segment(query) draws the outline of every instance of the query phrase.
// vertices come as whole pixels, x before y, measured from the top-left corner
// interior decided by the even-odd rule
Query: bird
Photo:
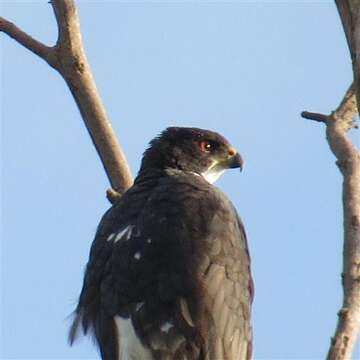
[[[82,334],[92,334],[103,360],[245,360],[252,358],[252,338],[251,309],[254,291],[247,240],[244,227],[234,206],[225,194],[212,184],[228,169],[243,168],[243,159],[223,136],[213,131],[187,127],[169,127],[151,141],[142,158],[140,168],[132,186],[120,197],[103,216],[97,229],[86,267],[82,289],[69,333],[70,345]]]

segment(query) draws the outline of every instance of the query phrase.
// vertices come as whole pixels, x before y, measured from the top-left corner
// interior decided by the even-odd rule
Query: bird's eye
[[[209,152],[213,150],[213,144],[208,141],[201,141],[199,144],[200,150],[203,152]]]

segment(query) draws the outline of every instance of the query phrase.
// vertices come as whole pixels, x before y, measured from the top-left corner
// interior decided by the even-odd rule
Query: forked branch
[[[351,142],[347,136],[347,130],[356,127],[355,121],[358,111],[356,96],[356,83],[351,85],[337,109],[329,115],[307,112],[301,113],[304,118],[325,123],[327,140],[331,150],[337,159],[337,164],[343,176],[343,214],[344,234],[343,257],[343,302],[342,307],[338,314],[338,322],[334,337],[332,338],[330,348],[327,356],[327,360],[343,360],[352,358],[352,354],[358,338],[360,327],[360,152]]]
[[[93,78],[90,66],[87,60],[82,41],[79,21],[74,0],[51,0],[58,27],[58,38],[55,46],[49,47],[31,37],[9,21],[0,17],[0,31],[5,33],[29,50],[36,54],[57,70],[64,79],[70,90],[75,100],[91,138],[100,157],[113,190],[108,191],[108,198],[112,202],[132,184],[132,178],[127,161],[111,125]]]

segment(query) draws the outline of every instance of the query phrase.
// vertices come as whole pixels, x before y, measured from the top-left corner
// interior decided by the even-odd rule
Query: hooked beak
[[[240,155],[241,154],[237,153],[236,154],[232,156],[229,160],[228,164],[228,168],[240,168],[240,171],[242,171],[243,165],[243,160]]]

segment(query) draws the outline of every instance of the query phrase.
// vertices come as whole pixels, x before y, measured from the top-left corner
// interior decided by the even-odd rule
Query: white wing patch
[[[143,307],[144,303],[145,302],[140,302],[136,304],[136,309],[135,307],[136,313],[138,311]]]
[[[115,237],[116,233],[113,233],[109,235],[107,239],[107,241],[110,241]]]
[[[114,319],[116,325],[118,336],[118,340],[119,356],[118,360],[135,360],[139,359],[144,360],[153,360],[150,350],[145,347],[137,336],[133,327],[131,319],[125,319],[119,316],[115,316]]]
[[[124,228],[123,228],[116,233],[112,233],[107,239],[107,241],[112,241],[114,238],[114,243],[118,242],[120,239],[129,240],[135,227],[134,225],[129,225]]]
[[[166,323],[162,324],[160,328],[162,332],[168,333],[169,331],[173,326],[174,325],[169,322],[164,322]]]
[[[138,260],[141,258],[141,254],[139,251],[135,253],[134,257],[137,261]]]

